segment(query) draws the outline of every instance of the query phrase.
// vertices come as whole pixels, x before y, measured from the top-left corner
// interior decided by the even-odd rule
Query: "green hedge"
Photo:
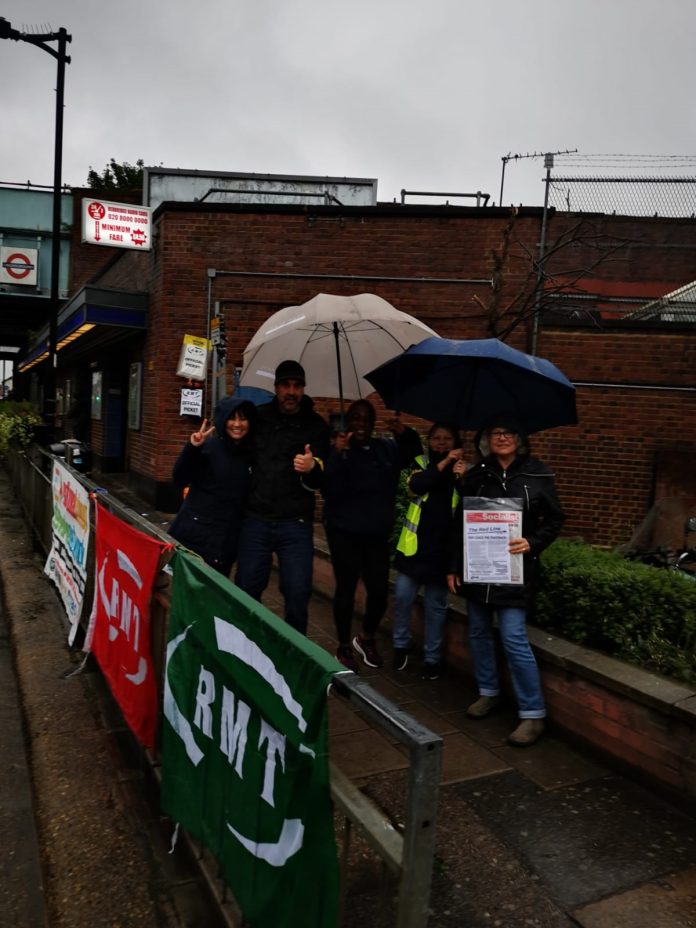
[[[541,583],[530,619],[533,623],[560,636],[602,651],[651,671],[655,671],[687,683],[696,683],[696,582],[673,571],[626,560],[618,554],[596,549],[581,542],[557,540],[542,555]]]
[[[36,407],[32,403],[4,400],[0,402],[0,454],[4,454],[9,447],[18,448],[26,448],[32,443],[37,425],[41,425],[42,419]]]

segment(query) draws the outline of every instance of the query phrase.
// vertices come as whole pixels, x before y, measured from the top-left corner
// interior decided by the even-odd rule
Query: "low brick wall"
[[[696,803],[696,690],[549,634],[529,625],[529,634],[541,671],[551,728],[595,752],[609,764]],[[466,676],[472,676],[466,633],[466,617],[463,603],[453,601],[447,628],[446,664]],[[316,592],[332,597],[334,585],[331,564],[322,540],[317,538],[314,581]],[[422,638],[422,622],[417,608],[413,626],[416,639]],[[362,592],[359,588],[356,606],[358,612],[362,611]],[[391,621],[388,613],[385,623],[385,631]]]

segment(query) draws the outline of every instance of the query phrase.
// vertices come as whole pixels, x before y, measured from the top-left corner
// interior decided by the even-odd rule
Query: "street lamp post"
[[[52,220],[52,240],[48,358],[49,363],[45,387],[45,414],[50,440],[54,439],[56,408],[57,361],[57,327],[59,307],[60,236],[61,222],[61,185],[65,66],[72,60],[66,53],[67,44],[73,40],[64,27],[55,32],[41,34],[25,33],[13,28],[8,20],[0,17],[0,38],[26,42],[42,49],[57,59],[56,107]],[[47,44],[57,42],[57,47]]]

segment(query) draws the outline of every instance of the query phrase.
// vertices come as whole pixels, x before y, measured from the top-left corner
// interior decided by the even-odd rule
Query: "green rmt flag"
[[[208,847],[220,862],[225,877],[251,928],[335,928],[338,905],[338,869],[328,771],[327,688],[333,673],[344,668],[322,649],[307,640],[198,559],[179,551],[172,561],[174,576],[164,684],[161,800],[164,811]]]

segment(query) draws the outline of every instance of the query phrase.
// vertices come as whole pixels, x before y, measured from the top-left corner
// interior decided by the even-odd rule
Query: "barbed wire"
[[[551,174],[548,204],[559,211],[585,212],[650,217],[693,218],[696,214],[696,154],[626,154],[622,153],[588,154],[569,153],[557,156],[555,163],[555,175]],[[565,174],[566,170],[583,172],[577,175]]]

